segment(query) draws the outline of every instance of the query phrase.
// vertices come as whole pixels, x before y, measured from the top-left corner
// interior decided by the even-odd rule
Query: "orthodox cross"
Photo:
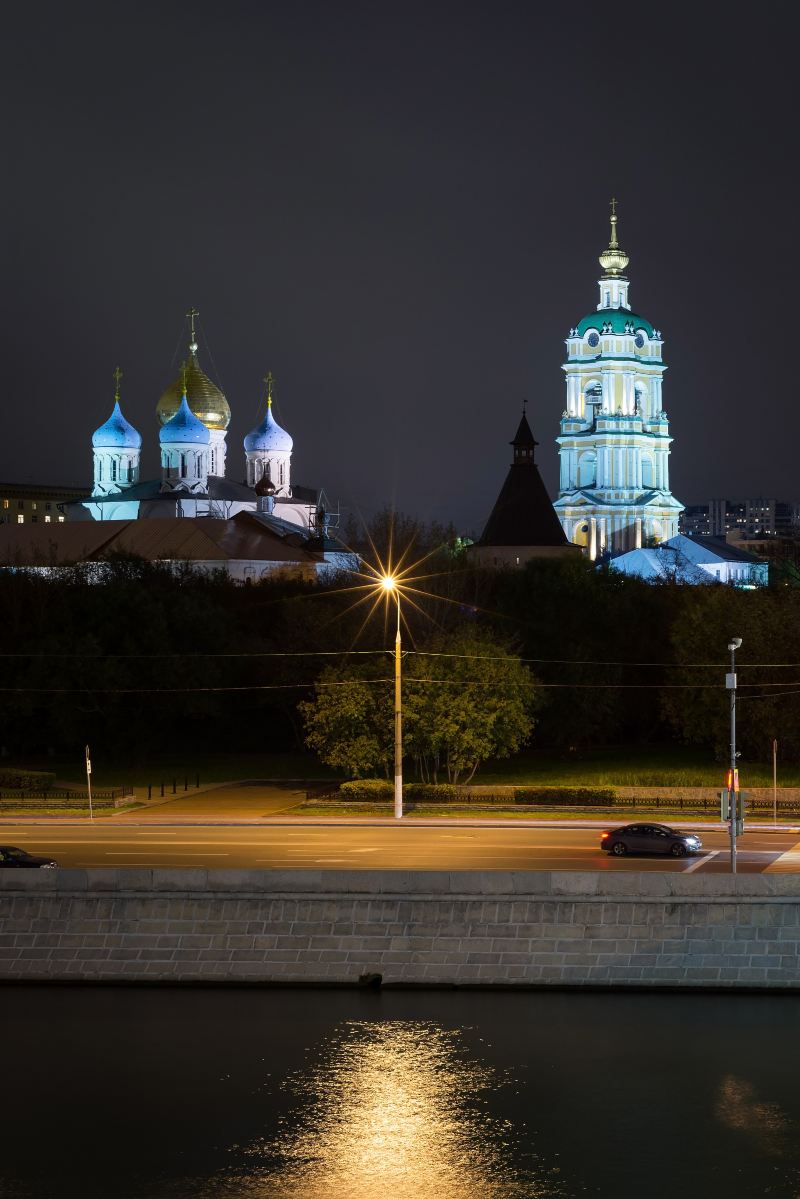
[[[119,401],[120,395],[120,382],[123,376],[121,370],[118,365],[113,373],[113,375],[115,382],[115,401]]]
[[[195,329],[195,317],[199,317],[199,312],[196,308],[192,307],[187,314],[187,316],[190,322],[190,350],[194,355],[197,350],[197,341]]]
[[[617,203],[616,198],[612,197],[610,203],[611,211],[611,215],[614,216],[616,215],[616,207]]]
[[[275,380],[270,370],[263,379],[263,381],[267,387],[267,403],[271,408],[272,402],[272,397],[273,387]]]

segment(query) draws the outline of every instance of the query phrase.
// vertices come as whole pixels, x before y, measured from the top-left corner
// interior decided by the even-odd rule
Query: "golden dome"
[[[189,407],[196,417],[211,430],[227,430],[231,418],[231,411],[224,393],[210,380],[200,368],[197,358],[196,348],[192,346],[192,353],[186,365],[186,394]],[[165,424],[175,416],[180,407],[183,394],[183,379],[182,374],[163,392],[157,406],[157,414],[161,424]]]

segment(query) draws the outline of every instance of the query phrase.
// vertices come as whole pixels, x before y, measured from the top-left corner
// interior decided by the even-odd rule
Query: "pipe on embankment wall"
[[[356,984],[363,975],[380,974],[384,984],[769,988],[800,988],[800,876],[789,874],[692,874],[616,871],[600,872],[248,871],[189,869],[0,870],[0,981]]]

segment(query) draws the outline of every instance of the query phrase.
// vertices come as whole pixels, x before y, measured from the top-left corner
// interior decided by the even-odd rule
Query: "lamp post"
[[[394,815],[397,820],[403,817],[402,771],[402,702],[401,679],[401,625],[400,592],[395,578],[391,575],[385,575],[381,580],[381,585],[387,595],[394,594],[397,606],[397,621],[395,645],[394,733]]]
[[[736,690],[737,680],[735,664],[735,653],[742,643],[742,639],[734,636],[727,645],[731,655],[731,670],[726,676],[726,687],[730,692],[730,757],[729,790],[730,854],[731,873],[737,873],[737,846],[736,842],[737,828],[737,772],[736,761],[737,757],[736,746]]]

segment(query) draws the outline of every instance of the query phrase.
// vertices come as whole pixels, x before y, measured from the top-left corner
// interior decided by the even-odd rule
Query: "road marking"
[[[357,853],[372,853],[380,851],[380,847],[367,847],[365,848],[354,848],[350,850],[350,853],[356,854]]]
[[[139,857],[150,857],[161,856],[165,857],[184,856],[188,856],[198,858],[204,858],[212,856],[231,856],[227,853],[221,852],[214,852],[210,853],[172,850],[173,851],[106,851],[106,856]]]
[[[721,853],[721,850],[715,850],[700,857],[690,866],[685,869],[683,873],[689,873],[698,869],[709,862]]]
[[[765,868],[765,872],[796,872],[800,871],[800,842],[798,842],[789,849],[782,853],[772,862]]]

